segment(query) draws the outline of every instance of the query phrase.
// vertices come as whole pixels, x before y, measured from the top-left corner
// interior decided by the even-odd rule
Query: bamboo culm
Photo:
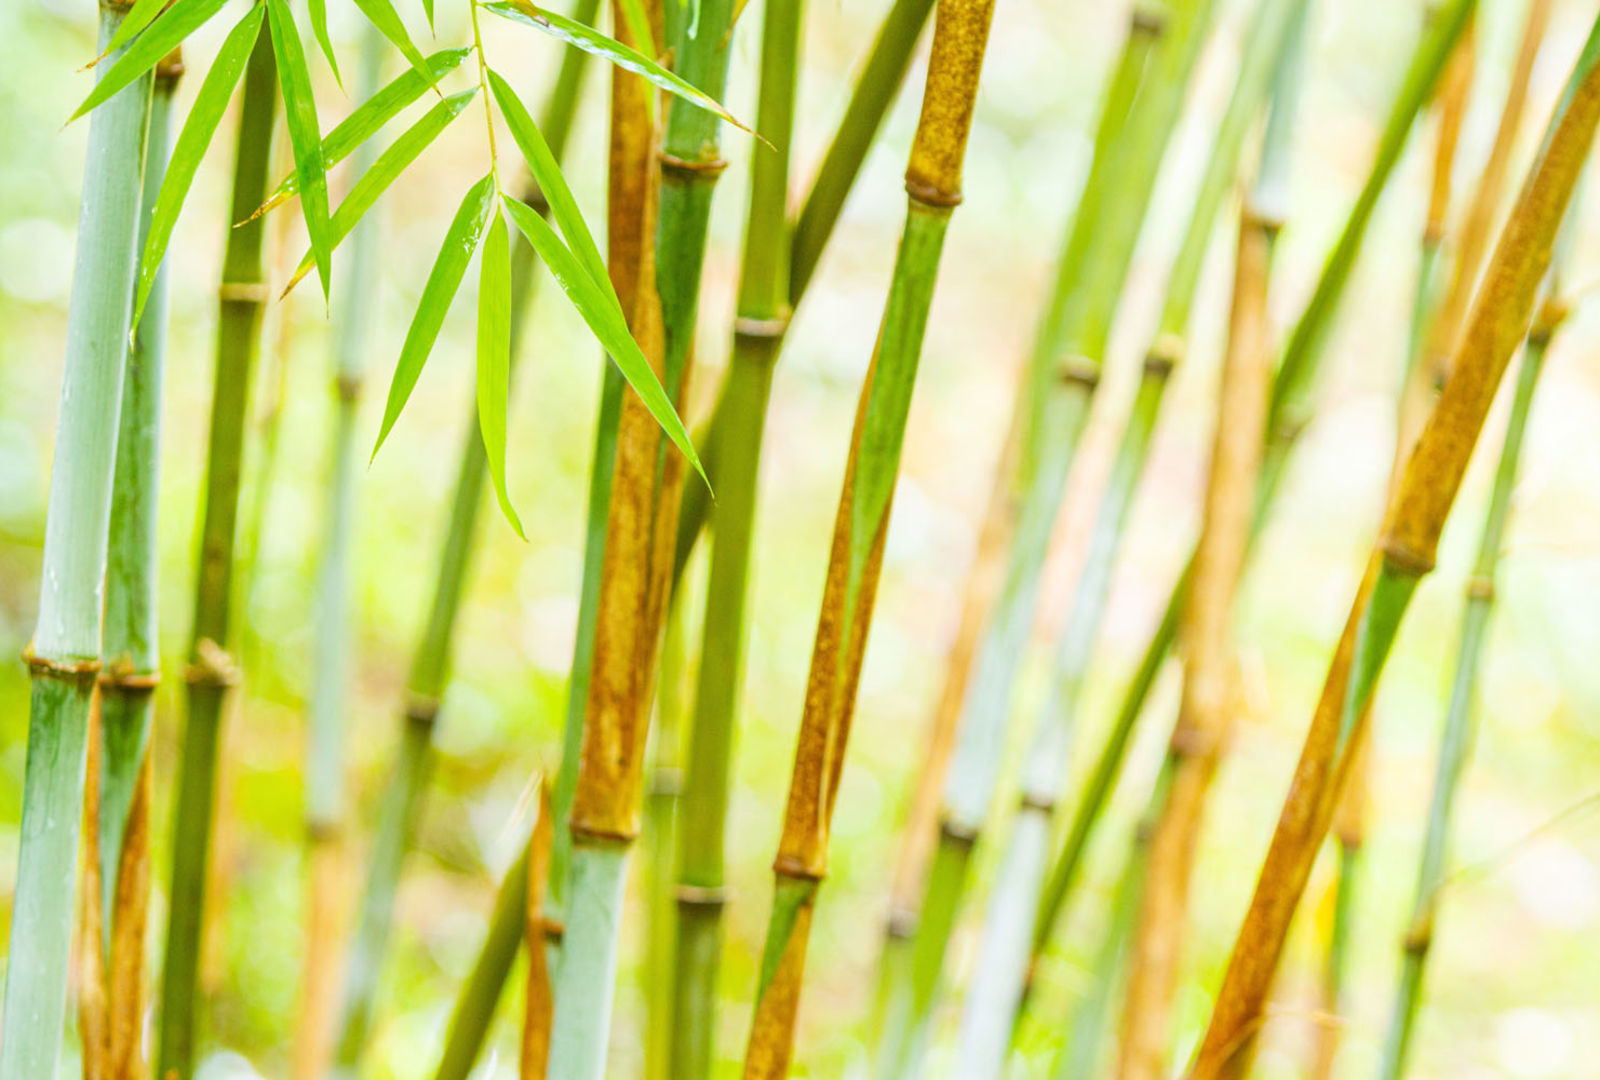
[[[1418,582],[1434,565],[1438,541],[1504,371],[1530,320],[1539,283],[1549,265],[1555,236],[1600,121],[1600,22],[1595,21],[1482,282],[1446,384],[1397,486],[1313,718],[1290,791],[1227,968],[1212,1016],[1190,1072],[1198,1080],[1240,1076],[1248,1068],[1263,1009],[1291,921],[1348,772],[1351,747],[1361,739],[1367,707]]]
[[[939,0],[923,104],[906,179],[909,205],[878,341],[861,394],[835,527],[783,830],[775,866],[776,883],[744,1070],[746,1080],[787,1076],[815,894],[825,873],[829,830],[873,606],[908,411],[946,228],[952,210],[960,198],[960,176],[993,9],[992,0]]]
[[[705,618],[694,701],[678,848],[677,931],[674,971],[670,1075],[676,1080],[699,1080],[710,1075],[714,1056],[713,1038],[725,897],[724,848],[739,695],[743,677],[746,609],[763,436],[772,376],[789,318],[787,189],[794,114],[802,4],[797,0],[769,0],[764,12],[757,127],[772,145],[753,147],[752,184],[732,355],[723,401],[728,412],[715,434],[719,441],[718,505],[712,534]]]
[[[187,709],[180,760],[172,840],[173,860],[169,895],[186,898],[169,909],[157,1042],[157,1075],[189,1080],[195,1068],[199,1004],[197,989],[221,725],[227,689],[237,680],[237,668],[228,651],[236,523],[251,375],[259,352],[262,316],[268,298],[263,261],[264,218],[246,220],[269,194],[272,141],[278,94],[276,62],[269,33],[264,25],[246,67],[220,296],[215,379],[211,411],[191,645],[186,673]]]
[[[335,1066],[342,1075],[355,1072],[372,1022],[372,1007],[391,928],[394,898],[431,770],[433,733],[448,679],[455,627],[470,566],[477,518],[486,485],[487,459],[477,421],[476,399],[465,434],[428,615],[408,673],[399,744],[379,813],[377,833],[369,858],[365,890],[348,958]],[[565,52],[539,125],[554,155],[560,161],[570,134],[588,54],[574,48]],[[512,280],[511,358],[514,366],[525,336],[537,267],[534,251],[518,229],[512,243]],[[489,1021],[485,1016],[473,1039],[471,1021],[450,1031],[473,1045],[470,1056],[463,1045],[456,1054],[473,1060]],[[586,23],[592,22],[600,0],[578,0],[571,17]],[[542,212],[547,207],[532,181],[525,202]],[[612,365],[606,364],[605,381],[620,388],[622,381]],[[609,482],[610,470],[596,467],[595,474]],[[597,439],[604,441],[604,407]]]
[[[1476,0],[1450,0],[1418,45],[1386,121],[1372,166],[1302,313],[1284,347],[1269,404],[1266,442],[1258,481],[1253,536],[1258,536],[1283,476],[1289,452],[1309,419],[1309,397],[1322,356],[1324,344],[1378,201],[1398,162],[1417,114],[1429,97]],[[1043,891],[1032,945],[1035,960],[1048,942],[1082,866],[1084,852],[1117,779],[1135,727],[1176,632],[1178,616],[1192,573],[1192,558],[1179,577],[1090,770],[1064,840],[1058,848]]]
[[[1049,857],[1049,843],[1080,699],[1108,599],[1114,563],[1148,453],[1161,402],[1175,364],[1181,360],[1196,285],[1217,214],[1237,175],[1240,150],[1306,18],[1306,3],[1263,3],[1257,10],[1232,96],[1222,118],[1170,279],[1156,339],[1147,352],[1138,389],[1097,515],[1067,625],[1062,633],[1051,695],[1034,731],[1012,833],[1008,839],[985,921],[984,944],[965,1002],[961,1038],[964,1073],[989,1076],[1002,1066],[1024,989],[1029,962],[1029,938]],[[1276,218],[1268,231],[1276,234]]]
[[[946,945],[964,896],[968,858],[990,809],[1017,674],[1036,610],[1039,579],[1115,314],[1159,167],[1185,98],[1184,90],[1208,31],[1212,0],[1196,0],[1173,6],[1161,17],[1136,9],[1130,39],[1153,35],[1138,91],[1115,139],[1113,163],[1090,178],[1079,206],[1060,271],[1072,280],[1048,313],[1028,375],[1030,408],[1017,483],[1023,497],[1000,596],[979,650],[961,712],[944,792],[938,844],[913,948],[913,983],[906,1025],[880,1055],[880,1076],[904,1076],[918,1072],[928,1017],[937,998]],[[991,1053],[994,1039],[987,1039],[983,1053]]]
[[[20,840],[0,1048],[0,1079],[54,1078],[64,1032],[80,828],[82,823],[90,700],[102,650],[101,619],[120,415],[135,273],[142,169],[153,81],[147,76],[128,86],[90,115],[86,173],[80,201],[79,225],[43,555],[38,622],[26,655],[32,684]],[[100,42],[108,43],[127,10],[108,2],[100,8]]]

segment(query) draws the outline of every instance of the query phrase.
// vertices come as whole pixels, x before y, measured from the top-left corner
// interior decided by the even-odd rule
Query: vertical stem
[[[992,0],[940,0],[923,104],[906,179],[909,207],[877,344],[860,399],[835,527],[783,830],[774,868],[777,880],[744,1070],[746,1080],[787,1076],[813,903],[825,870],[829,831],[875,597],[906,420],[948,219],[960,196],[961,171],[993,9]]]
[[[778,358],[789,319],[789,227],[786,207],[802,5],[798,0],[769,0],[764,13],[757,127],[773,145],[753,147],[751,192],[731,364],[722,399],[727,412],[718,430],[719,498],[711,549],[705,619],[696,686],[678,852],[678,911],[670,1075],[676,1080],[698,1080],[711,1075],[724,902],[724,846],[739,695],[743,679],[746,609],[762,445],[773,367]]]
[[[170,906],[163,974],[157,1057],[159,1076],[190,1080],[195,1064],[199,1001],[196,993],[221,720],[227,690],[237,678],[236,664],[227,652],[238,503],[248,389],[259,348],[262,315],[269,295],[263,267],[264,218],[246,220],[267,197],[278,78],[270,37],[264,26],[246,67],[220,296],[215,375],[187,686],[187,710],[174,819],[171,896],[183,899]]]
[[[395,895],[431,769],[433,732],[449,674],[454,633],[471,559],[476,521],[484,490],[488,462],[477,424],[475,400],[464,436],[451,508],[442,544],[430,607],[410,668],[401,723],[401,739],[380,808],[378,830],[369,859],[366,885],[347,963],[336,1063],[340,1073],[353,1073],[358,1063],[370,1029],[379,976],[391,928]],[[539,122],[554,155],[560,160],[568,142],[588,55],[579,49],[566,50]],[[536,265],[532,248],[517,230],[512,249],[512,364],[520,353],[531,307]],[[457,1052],[472,1061],[490,1019],[484,1016],[479,1026],[451,1027],[470,1047]],[[571,16],[582,22],[592,22],[600,0],[577,0]],[[546,209],[542,195],[531,181],[525,202],[542,211]],[[606,382],[622,381],[608,363]],[[585,560],[585,580],[587,584],[590,559]],[[609,478],[609,459],[602,474]],[[505,935],[489,939],[503,943]]]

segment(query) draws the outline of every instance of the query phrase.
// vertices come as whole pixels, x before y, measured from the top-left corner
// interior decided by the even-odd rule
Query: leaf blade
[[[629,331],[621,310],[611,296],[594,283],[577,257],[562,244],[555,231],[537,212],[515,198],[503,197],[504,208],[544,262],[550,272],[664,432],[709,487],[709,481],[685,427],[652,368]]]
[[[216,131],[261,32],[265,10],[256,5],[231,30],[208,71],[176,141],[152,213],[139,268],[132,325],[136,328],[166,251],[176,221],[201,160]]]
[[[484,241],[480,262],[477,332],[477,398],[479,425],[493,487],[502,512],[519,537],[526,540],[525,532],[508,494],[506,483],[506,458],[510,347],[510,262],[508,234],[503,216],[494,212]]]
[[[285,106],[285,118],[302,187],[301,196],[302,211],[326,302],[331,286],[331,235],[328,192],[319,125],[303,48],[286,0],[267,0],[268,20],[278,64],[279,83]]]
[[[175,47],[206,22],[224,6],[225,0],[179,0],[150,24],[100,78],[93,89],[69,119],[68,124],[84,115],[148,72]]]
[[[355,0],[356,5],[366,18],[398,49],[414,70],[425,79],[429,76],[428,63],[410,36],[404,24],[390,0]]]
[[[756,134],[713,98],[636,51],[586,25],[546,9],[534,9],[523,0],[497,0],[485,5],[485,9],[511,21],[528,25],[646,79],[658,87],[715,115],[747,133]]]
[[[434,343],[472,255],[476,249],[493,202],[494,178],[491,172],[475,184],[465,195],[447,232],[412,319],[391,383],[380,432],[371,455],[375,458],[410,396]]]
[[[308,0],[308,12],[315,37],[327,61],[337,83],[343,89],[342,76],[340,72],[328,29],[327,20],[326,0]]]

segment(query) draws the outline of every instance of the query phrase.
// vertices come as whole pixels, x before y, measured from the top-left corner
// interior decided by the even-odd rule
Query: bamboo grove
[[[1600,17],[1586,0],[1440,0],[1370,10],[1311,0],[885,0],[838,6],[791,0],[403,0],[100,0],[97,12],[29,11],[6,19],[63,25],[86,70],[50,74],[71,119],[46,137],[83,150],[71,261],[56,313],[1,324],[0,493],[37,481],[38,512],[1,515],[0,627],[32,621],[0,696],[16,737],[0,1079],[175,1080],[223,1076],[758,1080],[804,1076],[1092,1079],[1465,1075],[1493,1045],[1508,1076],[1576,1075],[1594,1049],[1506,986],[1464,993],[1469,973],[1534,965],[1500,882],[1535,916],[1554,889],[1577,942],[1600,907],[1581,824],[1594,786],[1517,788],[1534,761],[1559,781],[1594,763],[1580,648],[1598,629],[1580,579],[1517,598],[1581,560],[1543,557],[1563,499],[1532,490],[1583,471],[1595,376],[1575,364],[1587,329],[1585,170],[1600,117]],[[0,313],[49,268],[0,214]],[[0,177],[62,158],[55,145],[14,146]],[[1533,849],[1569,860],[1556,886],[1517,865]],[[20,415],[44,378],[55,422]]]

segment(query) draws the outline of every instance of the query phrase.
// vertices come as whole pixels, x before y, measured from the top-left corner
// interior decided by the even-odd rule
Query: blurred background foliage
[[[997,14],[967,165],[966,206],[954,220],[930,326],[834,836],[829,890],[818,910],[795,1068],[800,1075],[844,1077],[864,1067],[864,1037],[891,862],[1019,372],[1088,158],[1101,83],[1126,25],[1120,4],[1004,0]],[[1466,1079],[1600,1076],[1600,811],[1529,834],[1600,787],[1600,309],[1587,292],[1550,353],[1517,492],[1482,687],[1483,726],[1461,805],[1451,897],[1436,944],[1411,1075]],[[424,1077],[529,812],[530,777],[554,772],[580,578],[583,504],[601,355],[557,291],[541,288],[512,405],[510,479],[529,542],[488,513],[437,739],[442,753],[400,898],[396,947],[384,979],[370,1076]],[[1199,1032],[1269,834],[1333,643],[1376,527],[1392,451],[1392,401],[1412,299],[1432,125],[1424,124],[1378,217],[1330,350],[1321,403],[1245,584],[1241,631],[1250,704],[1207,815],[1180,1016],[1181,1055]],[[283,1075],[302,958],[301,775],[316,552],[329,432],[330,333],[314,288],[272,306],[247,455],[240,623],[246,682],[231,706],[206,983],[216,1045],[206,1078]],[[730,905],[718,1047],[732,1076],[749,1017],[776,840],[850,422],[882,305],[903,199],[899,173],[916,119],[919,57],[802,308],[775,382],[753,577],[751,637],[729,838]],[[18,656],[33,622],[86,125],[60,126],[88,86],[95,11],[83,0],[15,0],[0,10],[0,656]],[[472,397],[472,304],[462,296],[406,416],[360,484],[350,765],[362,846],[372,822]],[[1340,1076],[1371,1075],[1387,1016],[1467,571],[1504,419],[1501,402],[1445,539],[1439,571],[1423,585],[1378,700],[1372,822]],[[203,166],[170,253],[173,303],[161,500],[164,682],[157,699],[156,897],[151,926],[163,924],[167,829],[207,405],[228,164],[220,152]],[[1417,36],[1419,3],[1317,4],[1275,309],[1280,326],[1300,304],[1365,169],[1384,105]],[[1230,275],[1223,226],[1197,304],[1194,358],[1176,378],[1118,572],[1079,744],[1093,746],[1196,529]],[[1239,46],[1248,5],[1230,0],[1163,171],[1053,553],[1021,709],[1037,703],[1050,629],[1064,616],[1091,515]],[[370,346],[375,382],[384,382],[454,201],[483,162],[480,126],[456,124],[383,204],[382,274]],[[1021,1044],[1042,1071],[1087,980],[1115,867],[1162,751],[1164,724],[1149,723],[1091,858],[1088,895],[1047,960],[1038,1009]],[[885,2],[815,0],[806,21],[794,173],[809,178]],[[712,222],[691,417],[703,415],[726,360],[748,171],[745,139],[732,135]],[[1257,1075],[1300,1076],[1312,1025],[1322,866],[1290,954]],[[1484,0],[1475,91],[1458,157],[1458,194],[1488,153],[1525,0]],[[0,663],[0,906],[8,919],[25,748],[27,680],[21,663]],[[1587,2],[1564,0],[1539,61],[1515,175],[1520,176],[1590,19]],[[569,159],[573,188],[598,231],[603,203],[605,84],[591,67]],[[630,913],[611,1061],[615,1075],[638,1074],[644,913]],[[495,25],[488,52],[523,87],[545,86],[561,46]],[[729,106],[752,113],[759,20],[746,16],[737,28]],[[1600,194],[1590,185],[1572,280],[1583,290],[1600,271]],[[285,214],[276,229],[275,282],[305,250],[301,227]],[[514,1025],[503,1024],[482,1076],[514,1076]],[[355,48],[356,11],[335,4],[332,32],[342,52]],[[318,87],[326,128],[350,105],[330,81]],[[466,9],[440,5],[441,40],[458,40]],[[1171,715],[1176,669],[1165,674],[1150,708]],[[221,19],[190,46],[207,56],[225,27]],[[959,978],[972,950],[959,932],[952,951]],[[370,440],[380,415],[369,397],[362,428]],[[277,454],[268,460],[261,435],[277,424]]]

